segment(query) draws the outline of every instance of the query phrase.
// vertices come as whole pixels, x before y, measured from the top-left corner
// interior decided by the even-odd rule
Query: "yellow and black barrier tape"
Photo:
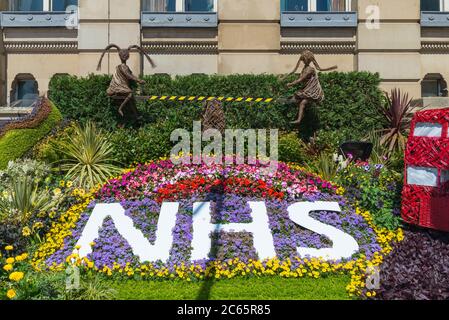
[[[267,103],[272,102],[275,98],[263,98],[241,97],[229,97],[221,96],[217,97],[211,96],[149,96],[147,101],[178,101],[185,102],[183,101],[192,102],[199,102],[216,100],[226,102],[248,102],[263,103]]]

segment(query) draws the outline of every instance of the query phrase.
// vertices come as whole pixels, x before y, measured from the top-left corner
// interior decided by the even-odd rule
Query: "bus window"
[[[443,184],[449,181],[449,170],[442,170],[441,175],[441,184]]]
[[[433,187],[438,187],[438,169],[436,168],[419,167],[409,166],[407,169],[407,183],[410,185],[428,186]]]
[[[437,123],[417,123],[415,127],[414,134],[415,137],[442,137],[442,125]]]

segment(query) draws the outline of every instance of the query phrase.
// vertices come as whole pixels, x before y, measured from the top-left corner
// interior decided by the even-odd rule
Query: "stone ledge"
[[[289,12],[281,12],[281,27],[348,27],[357,28],[357,12],[302,12],[293,11]]]
[[[427,11],[425,12],[421,12],[421,26],[424,27],[449,27],[449,12],[431,12]]]
[[[72,13],[60,12],[26,12],[19,11],[15,12],[4,12],[0,13],[0,25],[2,28],[33,27],[55,27],[78,28],[78,17],[77,12]],[[76,15],[74,21],[70,20],[72,19],[74,14]]]
[[[195,28],[199,27],[208,28],[216,28],[218,25],[218,16],[216,12],[142,12],[141,19],[141,24],[142,28],[161,27],[191,27]]]

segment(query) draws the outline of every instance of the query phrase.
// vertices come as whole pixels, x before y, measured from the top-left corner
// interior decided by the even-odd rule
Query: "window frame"
[[[440,9],[437,11],[429,11],[432,12],[449,12],[449,0],[439,0],[440,5],[439,3]],[[422,8],[421,7],[421,11],[425,11],[427,10],[422,10]],[[427,12],[429,12],[428,10]]]
[[[186,4],[186,0],[175,0],[175,12],[183,12],[181,13],[188,12],[196,12],[194,11],[185,11]],[[215,12],[215,14],[218,10],[218,0],[213,0],[213,7],[212,11],[203,11],[206,12]],[[143,6],[143,1],[145,1],[146,0],[142,0],[142,8]],[[147,12],[152,12],[150,11],[144,11]],[[166,11],[169,12],[171,11]]]
[[[43,10],[41,11],[33,11],[36,12],[56,12],[54,11],[53,10],[53,1],[55,0],[42,0],[43,2]],[[23,12],[27,12],[25,11],[20,11],[14,10],[13,3],[14,2],[10,0],[9,3],[9,11]],[[77,7],[79,4],[79,0],[78,1]]]
[[[345,0],[345,10],[343,11],[317,11],[318,4],[318,0],[308,0],[308,10],[306,11],[297,11],[281,10],[284,12],[351,12],[352,10],[352,0]],[[280,1],[284,1],[286,0],[282,0]]]

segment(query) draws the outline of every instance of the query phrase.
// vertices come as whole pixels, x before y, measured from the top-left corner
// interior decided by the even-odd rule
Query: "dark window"
[[[308,0],[283,0],[282,3],[282,10],[285,11],[307,11],[309,10],[308,5]]]
[[[31,100],[35,99],[38,95],[36,81],[34,80],[19,80],[18,82],[17,95],[17,100]]]
[[[14,79],[14,81],[12,82],[10,95],[11,99],[11,106],[15,101],[14,106],[28,106],[32,104],[37,99],[39,95],[38,86],[37,82],[32,74],[18,74]]]
[[[176,0],[144,0],[142,4],[142,11],[157,12],[172,12],[176,11]]]
[[[438,80],[427,79],[422,81],[422,97],[438,97],[439,95],[439,89]]]
[[[447,84],[443,77],[439,74],[427,74],[421,83],[422,93],[422,97],[446,97],[448,94]]]
[[[52,11],[66,11],[66,9],[70,6],[78,6],[78,0],[53,0],[52,3]]]
[[[212,0],[186,0],[185,3],[185,11],[191,11],[208,12],[213,11],[214,7],[214,1]]]
[[[440,11],[440,0],[421,0],[421,11]]]

